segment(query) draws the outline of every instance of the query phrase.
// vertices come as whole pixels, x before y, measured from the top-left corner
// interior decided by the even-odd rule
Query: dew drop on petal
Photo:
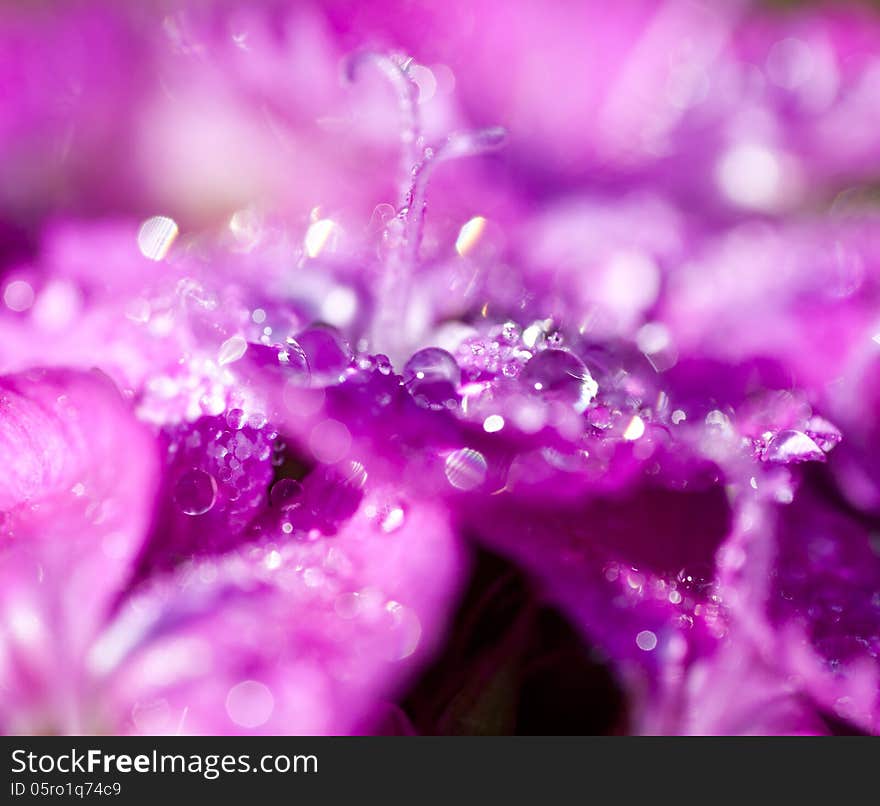
[[[183,513],[192,516],[201,515],[209,511],[215,504],[217,495],[217,482],[211,474],[196,468],[192,468],[183,474],[176,482],[173,493],[175,502]]]
[[[625,441],[634,441],[639,439],[645,434],[645,424],[641,417],[635,414],[629,422],[622,436]]]
[[[647,652],[654,650],[656,647],[658,642],[656,634],[649,630],[643,630],[638,633],[636,637],[636,643],[639,648],[640,649]]]
[[[397,505],[391,505],[384,513],[380,523],[380,527],[382,531],[389,534],[395,532],[403,526],[405,519],[405,514],[403,508]]]
[[[418,103],[423,104],[429,101],[435,95],[437,88],[437,81],[431,69],[426,66],[418,64],[413,64],[407,70],[408,74],[412,80],[418,87]]]
[[[329,418],[316,424],[312,429],[309,436],[309,447],[314,457],[320,462],[327,464],[333,464],[342,460],[347,454],[352,444],[352,437],[347,427],[343,423]]]
[[[255,430],[259,431],[266,427],[268,423],[268,419],[264,413],[259,411],[255,411],[248,418],[248,425]]]
[[[29,283],[23,280],[14,280],[5,287],[3,301],[9,309],[15,312],[23,312],[30,308],[33,304],[35,296],[33,289]]]
[[[456,240],[455,245],[456,252],[461,256],[465,256],[471,252],[479,240],[486,226],[486,219],[481,216],[476,216],[465,223],[462,227]]]
[[[598,405],[590,409],[587,418],[588,422],[594,427],[600,429],[608,429],[614,424],[614,412],[609,407],[602,405]]]
[[[360,595],[356,592],[348,592],[340,594],[335,600],[334,605],[335,611],[340,618],[348,620],[356,617],[360,610]]]
[[[288,343],[295,344],[306,360],[313,382],[320,385],[339,382],[344,372],[350,365],[353,357],[350,346],[338,331],[329,326],[314,326],[296,335],[295,340],[289,338]]]
[[[404,385],[417,403],[423,407],[435,410],[457,407],[459,400],[457,389],[461,379],[461,371],[454,357],[448,352],[440,348],[430,347],[416,352],[407,362],[403,370]]]
[[[229,338],[221,344],[218,354],[218,365],[223,366],[232,363],[243,357],[248,348],[248,342],[241,336],[237,335]]]
[[[825,452],[832,450],[842,440],[842,435],[839,429],[833,424],[819,416],[812,416],[804,428],[805,433],[816,443],[819,448]]]
[[[253,209],[242,209],[233,213],[229,220],[228,227],[238,246],[241,251],[250,251],[259,243],[261,236],[261,223],[258,215]]]
[[[503,429],[505,424],[504,418],[500,415],[494,414],[486,417],[483,423],[483,428],[486,433],[495,433]]]
[[[573,406],[577,411],[584,411],[599,389],[584,363],[576,356],[566,351],[557,349],[546,349],[529,360],[520,376],[522,382],[530,392],[548,399],[560,400]]]
[[[283,478],[276,482],[272,487],[270,491],[270,501],[273,507],[283,510],[288,510],[295,506],[300,501],[303,491],[302,485],[296,480],[287,478]]]
[[[825,455],[813,439],[802,432],[795,430],[783,430],[775,435],[768,444],[763,457],[765,461],[781,464],[797,463],[811,461],[824,461]]]
[[[715,576],[715,572],[711,565],[697,563],[697,564],[681,569],[676,576],[676,584],[679,589],[700,594],[704,593],[713,586]]]
[[[241,409],[235,408],[228,411],[225,418],[229,428],[233,430],[239,430],[243,428],[246,421],[246,417],[244,411]]]
[[[247,728],[256,728],[266,723],[274,710],[275,702],[271,690],[263,683],[253,680],[245,680],[232,687],[229,691],[226,698],[226,710],[229,717],[236,725]]]
[[[172,718],[171,709],[166,699],[159,699],[145,702],[136,702],[132,708],[131,713],[132,722],[139,732],[149,735],[160,734],[167,730]]]
[[[319,219],[311,224],[306,233],[304,240],[305,251],[309,258],[316,258],[324,252],[334,250],[339,236],[339,228],[335,222],[329,219]]]
[[[746,208],[769,211],[778,207],[781,199],[784,176],[779,155],[771,148],[759,143],[743,143],[732,147],[722,155],[717,166],[716,178],[722,192],[727,199],[737,205]]]
[[[324,321],[336,327],[345,327],[353,321],[358,309],[358,298],[354,290],[345,286],[337,286],[329,290],[324,298],[320,308],[321,317]]]
[[[391,620],[391,629],[388,659],[394,661],[404,660],[415,652],[421,640],[422,630],[421,622],[413,610],[395,601],[389,601],[386,606],[386,610]]]
[[[486,478],[488,466],[486,461],[482,454],[475,450],[468,448],[464,448],[448,454],[445,461],[445,474],[450,484],[455,488],[466,491],[472,490],[482,485]]]
[[[247,360],[256,368],[264,369],[270,372],[274,371],[283,373],[287,383],[294,392],[309,386],[310,377],[307,359],[298,344],[291,338],[287,338],[283,344],[266,345],[258,343],[249,343],[247,353]]]
[[[173,219],[163,216],[156,216],[144,221],[139,230],[137,237],[138,247],[144,257],[156,261],[161,261],[167,254],[174,242],[178,234],[178,226]]]
[[[636,335],[636,342],[640,351],[646,355],[654,355],[661,352],[669,346],[670,340],[670,335],[668,329],[660,323],[654,322],[649,322],[640,328]]]
[[[310,567],[303,572],[303,580],[306,586],[313,589],[320,588],[324,583],[326,579],[324,572],[320,568]]]

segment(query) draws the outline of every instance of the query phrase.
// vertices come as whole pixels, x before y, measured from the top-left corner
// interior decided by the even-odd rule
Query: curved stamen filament
[[[402,185],[401,196],[396,215],[386,227],[385,236],[390,245],[381,276],[377,304],[378,308],[370,335],[373,350],[381,349],[394,359],[400,359],[406,347],[406,318],[412,281],[418,264],[427,204],[427,185],[438,163],[452,159],[485,153],[502,145],[506,136],[503,128],[495,127],[474,131],[454,132],[436,147],[426,146],[422,135],[418,107],[418,87],[408,69],[413,60],[370,52],[360,52],[349,61],[347,75],[353,81],[360,68],[366,64],[374,65],[387,79],[397,94],[401,115],[403,151],[402,158],[406,178]]]

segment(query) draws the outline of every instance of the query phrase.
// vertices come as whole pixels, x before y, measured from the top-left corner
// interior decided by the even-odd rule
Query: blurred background
[[[64,226],[168,217],[183,234],[230,230],[242,252],[256,249],[270,222],[302,236],[315,221],[332,220],[340,254],[386,219],[399,194],[401,135],[399,101],[379,74],[344,80],[345,58],[362,49],[408,55],[425,137],[437,140],[452,131],[500,125],[508,130],[507,146],[493,154],[444,166],[431,191],[424,252],[430,257],[452,247],[466,222],[479,218],[488,228],[480,243],[489,263],[516,268],[486,286],[492,299],[522,298],[540,285],[543,306],[572,321],[588,310],[595,333],[644,338],[647,315],[660,309],[682,348],[707,341],[705,320],[718,315],[718,351],[734,352],[750,338],[724,325],[723,312],[763,304],[776,293],[768,279],[793,251],[830,250],[822,270],[806,272],[803,261],[782,274],[786,292],[815,282],[847,299],[863,282],[866,256],[877,254],[873,227],[853,239],[769,238],[767,229],[842,220],[874,209],[880,194],[880,5],[867,2],[752,2],[733,0],[559,0],[452,0],[416,2],[175,0],[8,0],[0,4],[0,285],[7,316],[27,315],[47,287],[40,278],[65,258]],[[544,608],[522,575],[487,553],[480,560],[445,653],[387,720],[388,732],[598,733],[626,731],[624,701],[603,661],[554,611]],[[725,247],[711,240],[730,232],[749,235],[736,243],[762,271],[760,288],[735,273],[723,289],[699,279],[729,264]],[[795,362],[805,377],[841,357],[821,332],[815,350]],[[761,334],[781,350],[796,335],[783,317],[778,332]],[[99,229],[88,229],[96,260],[106,253]],[[13,365],[17,344],[0,345],[2,363]],[[83,275],[103,271],[92,265],[75,269]]]
[[[341,80],[343,58],[363,47],[412,55],[423,124],[429,136],[455,129],[503,124],[509,131],[508,147],[494,159],[443,172],[442,186],[462,186],[457,170],[471,174],[455,205],[503,218],[587,190],[592,194],[658,189],[688,212],[697,205],[701,222],[724,223],[747,214],[772,215],[826,207],[853,185],[870,189],[880,156],[877,142],[880,28],[874,4],[863,2],[724,2],[628,0],[611,9],[593,0],[500,4],[486,0],[438,2],[302,2],[32,0],[0,3],[0,209],[4,254],[31,247],[43,222],[56,215],[170,215],[185,229],[215,224],[255,202],[294,218],[320,205],[356,220],[368,219],[377,205],[396,198],[398,132],[392,93],[380,80],[366,77],[355,92]],[[435,222],[454,204],[442,190],[435,194]]]

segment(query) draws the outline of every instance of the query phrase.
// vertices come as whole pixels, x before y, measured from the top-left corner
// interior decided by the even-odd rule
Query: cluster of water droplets
[[[309,596],[326,596],[338,620],[384,620],[397,637],[392,657],[408,657],[419,643],[420,627],[415,613],[378,590],[353,588],[351,559],[330,540],[361,511],[377,539],[394,539],[407,525],[409,506],[405,498],[370,499],[369,468],[355,459],[316,463],[301,473],[289,474],[291,450],[249,401],[230,408],[230,397],[245,366],[278,373],[284,382],[312,389],[357,387],[364,391],[354,416],[372,417],[402,394],[429,416],[452,418],[462,425],[459,444],[433,448],[450,492],[501,492],[539,462],[567,473],[602,472],[607,451],[627,443],[648,474],[663,475],[651,455],[657,442],[675,442],[722,467],[720,480],[742,482],[739,460],[743,455],[755,461],[743,489],[731,493],[789,505],[794,500],[797,464],[823,461],[842,438],[838,428],[813,412],[769,421],[760,428],[744,427],[742,413],[728,406],[699,411],[674,398],[655,359],[644,371],[633,368],[626,355],[593,350],[584,335],[562,329],[551,319],[491,322],[485,312],[458,323],[465,338],[412,350],[404,325],[420,255],[427,183],[436,166],[445,160],[494,148],[503,136],[498,130],[454,134],[441,143],[428,144],[419,129],[407,61],[367,54],[351,62],[352,77],[366,62],[378,67],[398,90],[403,121],[404,188],[397,206],[385,205],[378,277],[373,289],[374,316],[360,337],[355,350],[340,329],[313,320],[291,301],[273,302],[244,310],[244,325],[222,329],[214,327],[220,300],[197,281],[184,277],[170,294],[133,303],[125,315],[159,338],[170,334],[183,314],[218,350],[203,366],[192,360],[188,375],[153,378],[152,400],[188,396],[185,416],[195,422],[167,429],[172,503],[181,518],[200,524],[216,517],[225,531],[248,530],[223,574],[239,580],[255,576]],[[725,631],[725,611],[714,567],[696,564],[670,574],[654,574],[617,560],[604,565],[604,581],[614,586],[613,602],[622,609],[651,601],[672,605],[677,615],[674,627],[683,634],[699,623],[720,637]],[[876,612],[855,614],[844,639],[834,632],[852,603],[845,580],[830,580],[815,597],[803,593],[796,580],[783,580],[782,600],[808,599],[818,649],[833,667],[866,653],[876,659],[880,641],[865,625],[876,623]],[[503,478],[498,481],[491,445],[551,432],[543,446],[507,459]],[[636,647],[643,652],[678,651],[684,644],[648,626],[633,633]],[[152,260],[163,259],[173,237],[168,222],[153,222],[142,235]],[[208,560],[183,569],[209,586],[216,579],[218,570]],[[323,219],[313,223],[313,244],[305,243],[307,257],[317,257],[316,239],[328,237],[330,224]],[[880,609],[880,591],[870,597],[870,608]],[[821,573],[821,545],[811,555]]]
[[[268,425],[265,416],[259,413],[248,415],[241,409],[231,409],[223,415],[215,417],[203,417],[193,423],[170,427],[165,432],[166,454],[172,486],[171,495],[175,507],[184,517],[196,519],[206,516],[221,518],[233,528],[241,528],[254,510],[262,504],[271,470],[272,448],[277,435]]]

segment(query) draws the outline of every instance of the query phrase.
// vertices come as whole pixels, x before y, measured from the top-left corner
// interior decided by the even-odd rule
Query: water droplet
[[[288,343],[295,344],[305,357],[313,382],[318,385],[337,383],[341,380],[344,372],[351,364],[353,356],[347,341],[334,328],[320,325],[308,329],[298,334],[295,339],[289,339]]]
[[[339,238],[339,229],[337,224],[329,219],[319,219],[309,226],[304,239],[304,244],[307,256],[314,259],[326,251],[334,251]]]
[[[461,379],[461,372],[454,357],[445,350],[433,347],[420,350],[411,357],[404,367],[403,372],[404,384],[417,403],[426,408],[437,410],[457,407],[459,401],[457,389]]]
[[[131,715],[132,721],[139,732],[147,735],[160,734],[168,729],[169,724],[173,724],[170,705],[164,698],[145,702],[136,702],[132,708]]]
[[[232,687],[227,694],[225,705],[228,716],[237,725],[247,728],[256,728],[266,723],[274,710],[275,702],[271,690],[263,683],[253,680],[245,680]]]
[[[493,415],[486,417],[483,423],[483,428],[486,433],[495,433],[502,430],[505,424],[504,418],[500,415]]]
[[[464,448],[451,453],[446,457],[445,466],[445,474],[450,484],[455,488],[466,491],[472,490],[482,485],[486,478],[488,466],[486,461],[482,454],[475,450],[468,448]]]
[[[248,418],[248,425],[255,430],[261,430],[268,424],[268,420],[264,413],[260,412],[253,412]]]
[[[403,526],[405,519],[405,514],[403,509],[397,505],[393,505],[386,510],[380,522],[380,527],[382,531],[389,534],[398,530]]]
[[[646,355],[654,355],[661,352],[669,347],[671,337],[669,331],[663,324],[656,322],[649,322],[642,326],[636,335],[636,342],[640,351]]]
[[[359,593],[355,592],[341,593],[335,600],[334,608],[338,616],[343,619],[348,620],[354,618],[358,615],[361,606]]]
[[[465,256],[473,250],[480,238],[486,226],[487,220],[481,216],[476,216],[465,223],[462,227],[456,240],[455,245],[456,252],[461,256]]]
[[[637,440],[643,436],[645,432],[645,424],[641,417],[634,415],[628,424],[623,434],[623,439],[629,441],[633,441]]]
[[[156,216],[144,221],[139,230],[137,237],[137,244],[143,256],[151,260],[160,261],[167,255],[178,234],[178,228],[176,223],[173,219],[162,216]]]
[[[174,488],[174,500],[181,511],[190,516],[197,516],[208,512],[215,504],[217,493],[217,482],[211,474],[196,468],[192,468],[183,474],[177,481]]]
[[[310,567],[303,572],[303,580],[306,586],[313,589],[321,587],[324,583],[326,578],[324,573],[320,568]]]
[[[443,159],[448,159],[479,154],[499,148],[505,142],[507,135],[506,130],[502,127],[497,126],[474,131],[454,132],[448,137],[442,148],[443,152]]]
[[[232,445],[235,458],[243,462],[250,458],[253,454],[254,450],[254,443],[250,441],[244,433],[238,433],[233,440]]]
[[[253,209],[243,209],[235,212],[230,218],[228,226],[231,233],[241,251],[247,252],[252,250],[260,241],[262,232],[260,217]]]
[[[816,443],[819,448],[825,452],[832,450],[842,440],[842,435],[839,429],[832,423],[819,416],[812,416],[804,428],[804,432]]]
[[[781,464],[797,463],[811,461],[825,461],[825,455],[813,439],[802,432],[795,430],[783,430],[776,434],[769,442],[763,456],[765,461]]]
[[[329,418],[316,424],[312,429],[309,435],[309,447],[314,457],[320,462],[327,464],[333,464],[342,460],[348,453],[352,445],[352,437],[347,427],[342,422]]]
[[[237,361],[243,357],[248,348],[248,342],[241,336],[237,335],[229,338],[221,344],[218,354],[218,365],[223,366]]]
[[[598,391],[598,386],[581,360],[576,356],[564,350],[546,349],[529,360],[522,372],[521,379],[529,391],[548,399],[560,400],[571,405],[578,411],[584,411]]]
[[[691,566],[681,569],[676,576],[676,584],[678,589],[687,591],[698,594],[703,594],[714,585],[715,573],[711,565],[697,563]]]
[[[327,292],[321,304],[320,315],[325,322],[336,327],[346,327],[354,320],[358,306],[358,297],[354,290],[346,286],[335,286]]]
[[[266,555],[264,562],[265,566],[268,570],[276,570],[281,567],[283,559],[279,551],[273,550]]]
[[[390,618],[391,626],[390,642],[388,648],[388,659],[394,661],[402,660],[412,655],[418,647],[422,633],[421,623],[414,610],[395,601],[389,601],[384,609]]]
[[[593,427],[601,429],[606,429],[612,426],[614,420],[613,416],[613,412],[609,407],[601,405],[597,405],[588,412],[588,421]]]
[[[239,430],[244,427],[246,419],[244,411],[237,408],[235,408],[228,411],[226,415],[226,422],[230,429],[235,430]]]
[[[522,336],[523,343],[527,348],[532,349],[539,347],[543,347],[545,339],[545,329],[542,322],[535,322],[524,329]]]
[[[654,650],[656,647],[658,642],[656,634],[649,630],[643,630],[638,633],[636,637],[636,643],[639,648],[640,649],[647,652]]]
[[[287,510],[296,506],[300,501],[303,491],[302,485],[297,480],[286,478],[282,478],[273,485],[270,491],[270,501],[272,506],[282,510]]]
[[[29,283],[23,280],[14,280],[6,286],[4,293],[4,302],[9,309],[16,312],[23,312],[30,308],[33,304],[35,296],[33,289]]]

